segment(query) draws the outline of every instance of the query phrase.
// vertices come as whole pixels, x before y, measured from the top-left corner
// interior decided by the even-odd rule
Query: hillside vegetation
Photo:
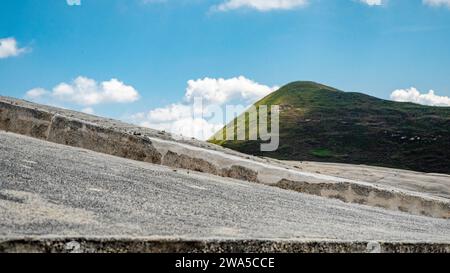
[[[278,151],[261,153],[259,141],[217,141],[212,138],[210,142],[248,154],[270,157],[285,160],[333,162],[372,165],[408,169],[427,172],[450,173],[450,107],[432,107],[384,100],[360,93],[345,92],[320,84],[312,82],[295,82],[285,86],[259,101],[254,105],[280,105],[280,145]],[[236,126],[236,119],[227,126]],[[249,127],[257,124],[248,124],[248,115],[246,123]],[[225,133],[223,128],[216,135]]]

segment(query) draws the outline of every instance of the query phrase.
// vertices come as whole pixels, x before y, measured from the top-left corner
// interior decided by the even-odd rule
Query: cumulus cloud
[[[387,0],[359,0],[362,2],[370,6],[378,6],[383,5],[383,3]]]
[[[212,7],[212,9],[218,11],[228,11],[237,9],[244,8],[254,9],[259,11],[282,10],[288,10],[296,8],[307,5],[310,2],[307,0],[226,0],[220,4]],[[384,4],[388,0],[358,0],[361,2],[366,4],[370,6],[380,6]],[[446,2],[450,1],[450,0],[426,0],[424,1],[441,2]]]
[[[287,10],[303,6],[307,4],[307,0],[228,0],[218,5],[213,7],[214,10],[223,11],[236,10],[234,9],[247,8],[254,9],[259,11],[282,10]]]
[[[131,116],[130,121],[139,125],[169,132],[187,137],[193,137],[198,139],[205,140],[222,128],[227,121],[221,116],[214,116],[213,114],[218,108],[222,110],[226,104],[234,102],[246,105],[254,102],[274,91],[279,87],[269,87],[241,76],[229,79],[217,78],[206,78],[188,81],[186,91],[182,102],[171,104],[165,107],[153,109],[145,113],[138,113]],[[241,109],[246,109],[243,105]]]
[[[144,4],[156,4],[165,3],[168,1],[166,0],[141,0],[141,3]]]
[[[139,93],[134,87],[127,85],[120,81],[114,78],[108,81],[104,81],[98,84],[95,80],[85,77],[80,76],[68,84],[64,82],[57,85],[50,91],[43,88],[36,88],[26,91],[25,98],[34,101],[58,105],[65,103],[72,103],[77,105],[84,106],[83,112],[90,113],[95,113],[91,106],[108,103],[129,103],[137,101],[139,98]]]
[[[12,38],[6,38],[0,39],[0,59],[18,56],[19,55],[28,51],[30,49],[26,48],[19,48],[16,39],[11,37]]]
[[[27,90],[26,97],[29,99],[33,99],[31,100],[38,99],[45,96],[49,94],[50,93],[46,90],[42,88],[35,88],[28,91]]]
[[[426,5],[438,7],[441,6],[446,6],[450,8],[450,0],[423,0],[423,3]]]
[[[178,103],[176,104],[172,104],[168,106],[161,108],[157,108],[153,110],[149,111],[146,118],[151,122],[154,123],[158,123],[171,122],[179,120],[184,118],[188,116],[192,116],[193,114],[193,110],[191,106]]]
[[[130,121],[144,127],[148,127],[154,129],[161,130],[185,137],[193,137],[197,139],[205,140],[223,127],[223,122],[215,122],[207,120],[203,115],[204,109],[193,104],[192,105],[180,103],[175,103],[164,107],[153,109],[145,113],[138,113],[131,116]]]
[[[450,97],[436,95],[432,89],[427,93],[422,93],[414,87],[412,87],[408,89],[399,89],[392,92],[391,96],[390,96],[392,100],[402,102],[410,102],[424,105],[435,106],[450,106]]]
[[[81,0],[66,0],[67,5],[72,6],[80,6],[81,4]]]
[[[267,95],[277,89],[277,86],[271,87],[257,83],[242,76],[227,79],[219,78],[220,79],[208,78],[188,81],[188,86],[185,95],[185,100],[190,101],[196,97],[201,97],[208,103],[222,104],[236,99],[243,100],[246,102],[253,102]]]
[[[273,10],[289,10],[297,8],[306,5],[311,1],[307,0],[222,0],[222,2],[217,5],[212,6],[210,10],[217,11],[222,11],[222,12],[244,8],[257,10],[258,11],[265,12]],[[434,6],[436,7],[441,6],[446,6],[450,8],[450,0],[422,0],[425,5]],[[353,1],[357,1],[366,4],[370,6],[381,6],[386,4],[388,0],[350,0]],[[141,0],[141,3],[147,4],[158,3],[165,3],[169,0]],[[66,0],[69,1],[77,1],[75,0]]]
[[[84,108],[80,111],[87,114],[95,114],[95,110],[91,107],[88,107]]]

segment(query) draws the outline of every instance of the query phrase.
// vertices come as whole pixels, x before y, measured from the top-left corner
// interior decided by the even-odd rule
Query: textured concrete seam
[[[399,253],[450,253],[450,243],[410,242],[379,242],[375,241],[359,242],[335,241],[311,241],[279,240],[204,240],[125,238],[68,238],[34,238],[0,239],[0,253],[93,253],[166,253]]]
[[[392,192],[387,190],[350,183],[310,183],[303,181],[292,181],[283,179],[274,185],[280,188],[323,197],[337,199],[347,203],[354,203],[378,207],[391,210],[396,210],[416,215],[421,215],[430,217],[450,219],[450,203],[437,200],[427,200],[423,198],[406,194],[399,192]]]

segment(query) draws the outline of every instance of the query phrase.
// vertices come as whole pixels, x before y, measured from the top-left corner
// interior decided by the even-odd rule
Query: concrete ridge
[[[347,202],[362,204],[419,215],[450,219],[450,201],[444,198],[417,192],[408,191],[388,186],[377,186],[366,182],[307,172],[303,172],[291,166],[267,159],[263,159],[228,150],[217,146],[198,141],[185,139],[177,140],[169,134],[127,124],[110,119],[102,118],[62,109],[35,104],[21,100],[0,97],[0,129],[57,143],[91,150],[112,155],[145,162],[207,173],[215,175],[274,186],[285,189],[337,199]]]
[[[324,240],[283,240],[247,239],[243,240],[237,239],[199,239],[138,237],[134,238],[120,237],[52,237],[44,236],[40,237],[0,238],[0,253],[100,253],[450,253],[450,243],[410,242],[355,241]]]

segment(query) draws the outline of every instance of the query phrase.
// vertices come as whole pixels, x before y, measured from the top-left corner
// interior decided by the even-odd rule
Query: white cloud
[[[51,91],[41,88],[36,88],[26,91],[25,98],[33,101],[55,105],[60,105],[66,103],[71,103],[86,107],[81,111],[89,113],[94,113],[94,109],[91,108],[91,106],[108,103],[129,103],[137,101],[139,98],[139,93],[134,87],[127,85],[120,81],[114,78],[108,81],[101,82],[100,84],[94,80],[86,77],[79,76],[70,83],[61,83],[54,87]]]
[[[19,48],[18,45],[17,41],[13,38],[2,38],[4,39],[0,39],[0,59],[4,58],[13,57],[17,56],[28,51],[30,49],[24,48]]]
[[[264,12],[274,10],[289,10],[303,6],[307,5],[311,1],[307,0],[222,0],[222,2],[217,5],[212,6],[211,9],[214,11],[227,11],[239,9],[243,8],[252,9]],[[437,7],[440,6],[446,6],[450,8],[450,0],[422,0],[425,5],[433,6]],[[351,0],[356,1],[366,4],[370,6],[381,6],[386,4],[389,0]],[[168,0],[141,0],[141,2],[145,4],[160,3],[166,3]],[[67,1],[78,2],[81,0],[68,0]]]
[[[217,119],[213,120],[205,118],[208,110],[208,105],[199,105],[191,104],[176,103],[163,107],[150,110],[148,113],[137,113],[131,117],[130,121],[139,125],[159,130],[163,130],[178,135],[205,140],[223,127],[224,123],[221,119]]]
[[[423,0],[423,3],[426,5],[438,7],[441,6],[446,6],[450,8],[450,0]]]
[[[141,0],[141,3],[144,4],[156,4],[165,3],[168,1],[166,0]]]
[[[66,0],[67,5],[72,6],[80,6],[81,4],[81,0]]]
[[[214,10],[223,11],[236,10],[234,9],[246,8],[255,9],[259,11],[282,10],[287,10],[303,6],[307,4],[307,0],[228,0],[218,5],[213,7]]]
[[[220,79],[207,78],[188,81],[188,85],[185,96],[185,100],[191,101],[196,97],[201,97],[208,103],[223,104],[236,99],[245,101],[246,103],[250,103],[262,98],[279,88],[277,86],[271,87],[257,83],[242,76],[227,79],[219,78]]]
[[[26,98],[31,99],[31,100],[40,98],[49,94],[50,93],[46,90],[42,88],[36,88],[29,90],[26,94]]]
[[[257,101],[277,89],[278,87],[271,87],[257,83],[242,76],[228,79],[221,79],[207,78],[188,81],[183,103],[175,103],[164,107],[151,110],[146,113],[138,113],[131,116],[130,121],[139,125],[161,130],[188,137],[194,137],[198,139],[205,140],[222,128],[227,121],[223,120],[223,116],[210,116],[214,109],[222,108],[228,103],[234,102],[246,105]],[[197,97],[202,99],[201,105],[196,103]]]
[[[87,114],[91,114],[91,115],[95,113],[95,110],[91,107],[88,107],[84,108],[80,111]]]
[[[188,137],[205,140],[223,127],[223,122],[216,122],[206,119],[201,115],[203,110],[199,108],[196,109],[194,105],[176,103],[164,107],[151,110],[147,113],[138,113],[131,116],[130,121],[139,125],[142,126],[164,131],[183,136]]]
[[[149,111],[148,115],[147,116],[148,121],[152,122],[153,123],[158,123],[171,122],[182,119],[188,116],[192,116],[192,111],[193,111],[190,106],[182,104],[172,104],[163,108],[157,108],[153,110]]]
[[[420,93],[420,91],[413,87],[407,89],[399,89],[392,92],[391,96],[390,96],[392,100],[402,102],[411,102],[424,105],[435,106],[450,106],[450,97],[436,95],[432,89],[427,93]]]
[[[383,3],[387,0],[359,0],[362,2],[370,6],[378,6],[383,5]]]
[[[206,140],[218,131],[223,127],[223,123],[212,123],[202,118],[185,117],[172,122],[154,123],[147,121],[142,121],[138,123],[141,126],[147,127],[163,131],[169,132],[173,134],[182,136],[187,137],[191,137],[202,140]]]

